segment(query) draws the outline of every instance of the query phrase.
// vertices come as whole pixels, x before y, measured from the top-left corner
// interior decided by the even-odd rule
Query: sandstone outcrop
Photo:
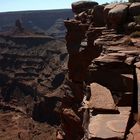
[[[133,91],[133,79],[135,79],[134,72],[134,63],[139,60],[139,56],[140,52],[138,40],[134,40],[124,34],[127,32],[123,32],[122,34],[118,34],[118,30],[124,31],[124,26],[128,25],[127,30],[130,33],[134,31],[133,27],[137,26],[137,23],[132,21],[132,15],[129,15],[130,3],[114,4],[105,6],[96,5],[92,8],[87,6],[86,8],[78,11],[74,7],[75,3],[71,5],[75,14],[74,19],[69,19],[64,21],[65,25],[67,29],[66,37],[66,41],[67,49],[69,54],[68,67],[68,77],[64,87],[65,95],[62,102],[61,123],[62,129],[65,134],[64,139],[68,140],[73,139],[79,140],[80,139],[125,139],[128,132],[127,130],[132,127],[131,123],[133,120],[131,117],[131,110],[133,107]],[[73,125],[69,124],[70,120]],[[105,23],[107,25],[105,28]],[[75,131],[74,129],[79,130]],[[98,20],[100,16],[100,20]]]
[[[140,2],[135,2],[137,3],[132,3],[129,8],[130,15],[132,16],[136,16],[140,15]]]
[[[128,6],[124,4],[119,4],[117,5],[109,11],[108,16],[108,20],[110,21],[107,21],[111,24],[112,28],[113,28],[117,29],[118,27],[119,26],[123,24],[128,20],[126,19],[128,14]]]
[[[75,12],[75,19],[78,21],[76,22],[81,21],[81,23],[91,25],[89,26],[98,27],[102,27],[106,25],[108,28],[112,29],[112,28],[117,30],[119,32],[126,30],[126,34],[127,32],[128,34],[134,31],[139,30],[138,26],[140,25],[138,24],[136,19],[139,14],[139,2],[138,2],[130,4],[131,3],[117,3],[106,5],[107,6],[101,5],[95,5],[92,7],[88,7],[87,5],[87,9],[79,10],[79,12]],[[78,6],[80,7],[84,6],[82,5],[86,6],[85,2],[83,2],[79,1],[72,4],[72,6],[73,12],[76,8],[75,9],[76,5],[78,10],[83,8],[78,8]],[[134,22],[134,19],[136,24],[135,25],[133,24],[132,26],[132,22]]]
[[[80,1],[72,3],[72,8],[73,12],[77,14],[81,12],[85,11],[89,9],[92,9],[95,5],[99,5],[98,4],[97,2],[89,1]]]
[[[0,109],[2,109],[2,113],[0,113],[0,122],[2,122],[2,129],[0,134],[3,139],[5,134],[7,139],[18,137],[18,139],[46,139],[51,140],[55,139],[76,140],[108,139],[116,140],[127,139],[127,135],[129,140],[133,137],[139,139],[139,131],[140,97],[139,93],[140,65],[140,38],[133,38],[127,34],[137,30],[138,23],[134,22],[133,16],[129,14],[130,4],[115,4],[107,6],[97,5],[97,2],[85,2],[82,1],[71,4],[75,15],[73,19],[64,20],[64,24],[67,30],[65,38],[66,40],[66,47],[64,41],[54,39],[53,37],[43,36],[16,36],[0,36],[0,67]],[[9,128],[4,128],[7,121],[8,123]],[[136,114],[135,119],[132,115]],[[11,125],[12,131],[9,130]],[[133,125],[134,127],[130,129]],[[10,137],[8,135],[9,131]]]
[[[92,13],[91,13],[93,17],[92,16],[92,20],[94,21],[94,26],[100,27],[101,25],[101,27],[105,25],[104,20],[104,6],[102,5],[97,5],[97,7],[96,5],[92,11]]]
[[[105,23],[108,23],[108,14],[110,10],[114,8],[117,4],[109,4],[105,6],[104,9],[104,17]]]
[[[66,96],[63,101],[63,105],[62,106],[63,110],[74,110],[74,114],[79,118],[78,123],[76,120],[72,120],[74,121],[73,125],[69,125],[68,122],[70,121],[64,121],[67,119],[69,120],[71,115],[66,115],[65,111],[63,111],[61,115],[62,121],[62,127],[66,133],[65,138],[68,139],[80,139],[83,137],[84,131],[81,124],[81,128],[77,123],[82,124],[83,117],[81,113],[81,112],[78,111],[81,105],[80,105],[84,97],[84,91],[86,87],[84,86],[84,82],[86,78],[88,67],[93,59],[99,56],[102,50],[102,48],[100,47],[94,46],[94,40],[98,38],[98,37],[101,33],[102,29],[98,28],[90,28],[88,24],[87,23],[83,24],[82,20],[78,20],[72,19],[74,20],[68,20],[64,21],[65,25],[67,29],[66,39],[67,43],[66,43],[69,56],[68,66],[69,72],[68,74],[70,82],[67,85],[71,90],[73,92],[68,94],[66,89],[65,97]],[[82,41],[86,39],[88,44],[82,47]],[[74,128],[79,131],[77,133],[73,132]],[[73,100],[73,104],[69,103],[68,99],[72,101]],[[70,96],[72,96],[72,100],[71,100]]]
[[[139,2],[135,2],[136,3],[122,3],[118,4],[120,3],[106,5],[104,9],[104,20],[107,25],[108,28],[113,28],[119,30],[117,31],[122,30],[123,30],[124,27],[126,31],[126,33],[130,33],[139,29],[136,27],[138,23],[132,25],[131,21],[132,22],[134,22],[135,17],[139,15],[140,15],[139,8]]]

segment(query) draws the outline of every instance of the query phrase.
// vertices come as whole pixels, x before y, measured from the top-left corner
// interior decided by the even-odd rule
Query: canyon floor
[[[9,37],[1,36],[0,39],[0,124],[1,122],[0,131],[0,139],[3,140],[30,139],[55,140],[56,132],[60,123],[60,118],[58,114],[62,96],[64,92],[61,92],[61,86],[65,78],[66,72],[67,53],[65,47],[65,40],[57,40],[51,37],[47,36],[19,36]],[[48,113],[47,118],[45,117]]]

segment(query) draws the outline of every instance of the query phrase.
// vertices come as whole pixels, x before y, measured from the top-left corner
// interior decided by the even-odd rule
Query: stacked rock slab
[[[102,50],[101,47],[97,47],[92,44],[94,44],[94,40],[98,38],[98,37],[101,33],[102,29],[97,29],[89,27],[90,24],[86,22],[85,24],[79,17],[79,20],[73,19],[69,20],[65,20],[64,22],[67,29],[66,40],[67,49],[69,54],[68,69],[69,73],[68,74],[68,79],[66,83],[65,90],[66,91],[65,96],[63,99],[61,118],[62,118],[62,127],[65,133],[64,139],[69,140],[73,140],[71,139],[78,140],[85,136],[84,135],[84,128],[82,127],[83,119],[83,110],[79,111],[82,102],[84,97],[85,93],[86,86],[85,81],[88,69],[88,67],[93,59],[99,56]],[[72,4],[73,10],[76,13],[82,12],[84,10],[88,9],[92,7],[93,8],[98,3],[93,3],[87,2],[85,3],[83,8],[83,3],[80,2]],[[83,46],[82,45],[82,44],[87,44]]]
[[[111,24],[113,28],[117,29],[119,27],[116,27],[126,22],[127,12],[128,6],[124,4],[120,4],[114,7],[114,8],[109,11],[108,15],[110,24]]]
[[[83,116],[82,114],[78,112],[78,110],[84,97],[84,89],[85,87],[84,82],[86,78],[88,67],[93,59],[99,56],[102,50],[100,47],[95,47],[93,44],[94,40],[98,37],[102,30],[98,29],[92,29],[91,27],[89,31],[88,28],[89,28],[87,24],[83,24],[79,21],[73,20],[65,20],[65,25],[67,29],[66,39],[67,43],[67,48],[69,55],[68,68],[69,72],[68,77],[69,75],[69,82],[68,86],[70,87],[72,91],[71,95],[73,100],[72,104],[67,105],[69,104],[65,100],[71,100],[68,94],[69,93],[66,93],[66,97],[64,99],[63,103],[62,122],[66,135],[66,139],[74,139],[72,138],[78,139],[82,138],[84,133],[83,132],[82,124]],[[81,50],[81,44],[84,39],[88,40],[87,41],[87,46]],[[72,113],[73,119],[69,117],[70,112]],[[74,122],[73,125],[70,125],[69,122]],[[75,119],[77,115],[77,119],[75,121]],[[79,131],[77,133],[76,129],[77,130]]]
[[[90,9],[94,8],[95,5],[99,5],[98,4],[97,2],[89,1],[80,1],[72,3],[72,8],[73,12],[77,14],[87,10]]]
[[[94,115],[90,118],[89,129],[89,139],[92,140],[96,139],[107,140],[111,139],[112,140],[119,140],[124,139],[124,134],[126,130],[130,112],[131,108],[127,107],[120,107],[119,110],[120,113],[118,114],[100,114]]]
[[[139,23],[137,23],[136,19],[135,21],[136,16],[139,16],[140,14],[140,2],[137,2],[133,3],[119,3],[106,5],[104,9],[104,18],[105,24],[106,24],[108,28],[113,28],[117,30],[119,32],[125,30],[125,32],[129,33],[134,31],[139,30]]]
[[[75,14],[75,19],[82,22],[83,23],[89,23],[87,24],[92,25],[95,27],[107,26],[109,28],[113,28],[117,30],[119,32],[125,31],[128,33],[130,33],[137,30],[140,30],[140,24],[137,19],[138,17],[139,19],[140,11],[140,2],[128,3],[118,3],[106,5],[98,5],[98,3],[90,1],[80,1],[78,2],[74,2],[72,5],[72,9]]]

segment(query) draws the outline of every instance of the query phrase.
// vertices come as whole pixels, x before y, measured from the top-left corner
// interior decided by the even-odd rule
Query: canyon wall
[[[72,3],[72,10],[75,14],[73,19],[69,19],[64,21],[67,30],[66,35],[66,44],[69,55],[68,66],[68,76],[65,82],[64,90],[65,94],[62,101],[61,122],[62,131],[58,131],[58,138],[69,140],[91,139],[113,139],[111,140],[125,139],[130,129],[133,125],[134,119],[132,113],[137,112],[137,92],[133,92],[138,88],[135,84],[135,67],[134,63],[139,61],[140,48],[140,40],[129,37],[129,34],[135,31],[140,31],[140,23],[135,21],[134,18],[140,14],[140,3],[121,3],[106,5],[99,5],[95,2],[80,1],[78,2]]]

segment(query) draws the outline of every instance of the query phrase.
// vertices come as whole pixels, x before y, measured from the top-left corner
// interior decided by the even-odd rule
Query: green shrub
[[[137,31],[133,32],[130,36],[134,38],[140,37],[140,31]]]

